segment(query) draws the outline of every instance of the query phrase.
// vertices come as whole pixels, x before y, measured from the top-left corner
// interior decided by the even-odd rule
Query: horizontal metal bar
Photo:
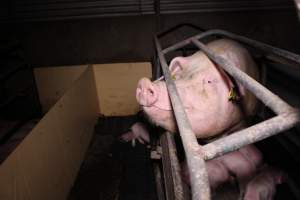
[[[191,183],[192,193],[193,200],[210,200],[210,188],[208,182],[208,176],[206,170],[205,163],[201,155],[202,153],[201,146],[197,142],[196,137],[191,128],[191,126],[188,120],[180,98],[177,90],[175,84],[171,78],[167,63],[163,55],[161,47],[159,41],[155,36],[155,41],[156,47],[161,64],[165,78],[168,91],[171,101],[174,113],[177,123],[180,135],[184,148],[186,155],[189,170],[191,179]]]
[[[203,150],[205,155],[204,158],[206,160],[212,159],[216,157],[232,151],[234,151],[246,145],[259,141],[276,134],[289,129],[293,127],[300,122],[300,112],[297,110],[293,110],[293,111],[285,113],[250,127],[234,133],[230,135],[215,141],[203,146]]]
[[[215,54],[206,46],[202,43],[195,39],[191,41],[200,49],[212,60],[221,67],[234,78],[238,81],[249,90],[268,107],[272,109],[275,113],[279,114],[282,113],[287,112],[293,109],[293,108],[281,99],[281,98],[274,94],[254,79],[238,68],[233,65],[236,65],[229,60],[225,59],[222,57]]]
[[[164,54],[178,49],[192,43],[200,49],[215,63],[222,68],[249,90],[267,106],[271,108],[278,116],[274,117],[270,119],[245,129],[237,132],[208,144],[204,146],[200,146],[199,157],[209,160],[229,152],[234,151],[244,146],[264,139],[293,127],[300,122],[300,112],[289,105],[262,85],[235,66],[231,61],[215,54],[211,50],[198,40],[208,36],[216,35],[217,36],[221,35],[245,43],[250,46],[265,53],[265,57],[271,60],[286,64],[287,63],[293,62],[299,65],[300,63],[300,56],[287,51],[276,48],[241,36],[235,35],[225,31],[219,30],[212,30],[197,35],[175,44],[163,50],[159,49],[159,54],[162,64],[166,81],[167,83],[170,78],[165,75],[171,76],[165,72],[167,68],[165,59],[164,58]],[[188,162],[189,171],[192,179],[194,175],[191,170],[195,166]],[[168,88],[173,107],[178,103],[172,101],[172,94]],[[180,131],[182,140],[183,140],[185,135]],[[189,153],[185,148],[186,154],[188,158]],[[174,82],[173,82],[175,92],[177,92]],[[194,191],[192,186],[193,199],[195,190]],[[178,123],[176,115],[175,108],[174,109],[175,116]],[[197,166],[198,170],[203,168]],[[194,154],[191,158],[195,159]],[[178,122],[179,130],[180,126]],[[184,140],[183,143],[185,145]]]
[[[224,36],[238,41],[255,48],[267,54],[267,58],[273,61],[282,63],[283,64],[287,64],[280,61],[282,60],[286,60],[294,63],[298,65],[299,67],[300,61],[300,56],[291,52],[274,47],[242,36],[228,32],[223,30],[216,29],[214,30],[210,30],[203,33],[198,34],[192,37],[188,38],[169,47],[164,49],[162,52],[165,54],[171,51],[173,51],[183,47],[191,43],[191,41],[195,39],[197,40],[202,39],[209,36]],[[282,58],[280,59],[276,58],[276,56]],[[274,56],[269,56],[268,54],[272,55]]]

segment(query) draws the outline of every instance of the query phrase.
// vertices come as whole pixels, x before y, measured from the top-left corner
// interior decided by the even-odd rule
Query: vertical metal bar
[[[165,133],[167,142],[169,148],[168,148],[170,159],[172,173],[173,177],[173,181],[175,194],[175,200],[185,200],[184,195],[183,185],[180,172],[181,171],[179,161],[178,162],[176,147],[173,135],[170,134],[172,133],[167,132]]]
[[[173,136],[168,132],[165,133],[160,136],[160,141],[162,149],[162,159],[163,169],[165,177],[165,187],[167,200],[185,200],[184,195],[183,187],[181,178],[179,161],[178,161],[175,143]]]
[[[165,200],[165,195],[164,193],[162,180],[161,171],[158,163],[154,163],[153,166],[155,178],[156,185],[156,189],[158,200]]]
[[[175,200],[175,190],[174,179],[174,175],[172,174],[171,159],[169,153],[168,145],[166,136],[164,133],[160,138],[160,144],[162,148],[162,163],[164,179],[165,192],[166,196],[166,200]]]
[[[191,179],[192,196],[193,200],[210,200],[210,190],[208,182],[208,176],[206,170],[205,163],[201,155],[202,151],[201,146],[197,142],[196,137],[191,128],[191,126],[188,120],[180,98],[179,97],[175,84],[171,78],[167,63],[162,52],[162,49],[159,42],[155,36],[155,42],[158,54],[162,67],[165,78],[168,91],[171,101],[174,113],[177,123],[181,138],[184,148],[186,155],[189,170]]]
[[[221,67],[233,77],[249,90],[256,96],[267,106],[272,109],[275,113],[279,114],[282,113],[287,112],[294,109],[290,106],[279,97],[270,91],[244,72],[240,70],[236,67],[234,67],[234,64],[230,61],[222,57],[215,54],[206,46],[202,43],[195,39],[191,41],[200,49],[213,61],[219,66]]]

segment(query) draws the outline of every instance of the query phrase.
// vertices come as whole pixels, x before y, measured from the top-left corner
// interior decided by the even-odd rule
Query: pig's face
[[[188,57],[178,57],[173,59],[170,64],[170,71],[176,85],[179,94],[193,130],[198,138],[202,138],[212,136],[217,134],[224,130],[229,128],[239,121],[241,115],[238,106],[234,103],[228,100],[229,92],[233,84],[227,75],[225,75],[219,71],[209,59],[202,52],[198,52]],[[165,82],[160,80],[152,82],[148,78],[143,78],[139,81],[136,93],[137,100],[148,117],[153,123],[164,128],[169,131],[176,132],[176,127],[172,109]]]

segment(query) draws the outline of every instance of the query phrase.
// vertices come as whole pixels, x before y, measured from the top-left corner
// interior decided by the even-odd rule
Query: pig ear
[[[174,58],[171,62],[169,66],[169,68],[171,75],[175,75],[174,76],[178,75],[182,72],[184,68],[187,64],[187,59],[183,57],[178,57]]]

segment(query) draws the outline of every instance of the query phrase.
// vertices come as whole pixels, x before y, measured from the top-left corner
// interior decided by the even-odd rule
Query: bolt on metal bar
[[[300,120],[300,116],[299,111],[295,110],[290,112],[284,113],[280,115],[250,127],[234,133],[230,135],[215,141],[203,146],[204,156],[204,160],[209,160],[222,155],[229,152],[234,151],[244,146],[251,144],[269,137],[281,132],[289,129],[295,126]]]
[[[229,60],[215,54],[205,45],[197,40],[193,39],[192,42],[193,43],[200,49],[214,62],[219,66],[221,67],[228,73],[238,81],[249,90],[267,106],[270,108],[277,114],[283,113],[293,109],[293,108],[276,95],[274,94],[254,79],[238,68],[234,66],[235,64],[230,61]]]
[[[196,35],[186,39],[173,45],[169,47],[164,49],[162,52],[165,54],[171,51],[173,51],[183,47],[191,43],[193,39],[194,40],[197,40],[202,39],[209,36],[224,36],[234,40],[236,40],[243,43],[255,48],[269,55],[265,56],[270,60],[271,60],[275,62],[279,62],[283,64],[291,64],[291,62],[295,65],[300,66],[300,56],[291,52],[284,50],[265,44],[261,42],[250,39],[246,37],[235,34],[222,30],[214,29],[216,30],[210,30]],[[289,62],[284,62],[287,61]]]
[[[181,139],[183,144],[187,159],[188,167],[190,174],[191,179],[192,197],[193,200],[210,200],[210,189],[208,181],[208,176],[206,170],[205,163],[201,155],[203,153],[201,147],[198,143],[196,137],[191,128],[191,126],[188,120],[180,98],[177,90],[175,84],[171,78],[167,63],[162,52],[162,49],[159,42],[155,36],[155,41],[156,47],[161,64],[166,82],[167,87],[174,113],[177,123],[180,134]]]

